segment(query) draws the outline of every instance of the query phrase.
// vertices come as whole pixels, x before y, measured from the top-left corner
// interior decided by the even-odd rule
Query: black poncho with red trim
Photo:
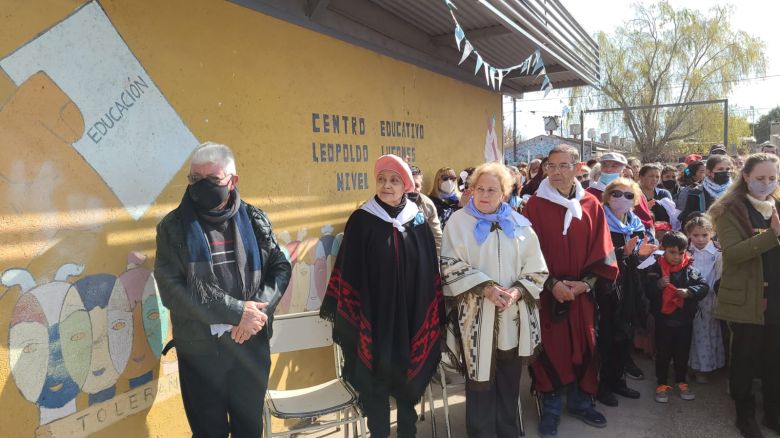
[[[425,220],[414,220],[405,224],[405,231],[401,232],[392,225],[363,210],[355,210],[346,224],[344,236],[320,311],[320,316],[333,322],[333,338],[342,348],[344,355],[343,375],[356,390],[364,394],[373,391],[402,395],[416,400],[422,395],[440,360],[440,341],[443,331],[444,315],[441,284],[433,235]]]

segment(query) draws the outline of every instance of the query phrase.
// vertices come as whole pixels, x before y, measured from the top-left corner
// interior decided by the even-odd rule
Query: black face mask
[[[725,184],[729,181],[730,177],[730,176],[729,172],[725,171],[721,172],[715,172],[714,175],[713,180],[716,184],[721,185]]]
[[[191,199],[199,210],[204,211],[210,211],[217,207],[225,201],[229,194],[229,189],[227,185],[220,186],[211,182],[207,177],[195,183],[188,186],[187,190]]]
[[[671,191],[675,190],[677,186],[677,182],[674,180],[666,180],[662,182],[662,186],[666,189],[670,191]]]

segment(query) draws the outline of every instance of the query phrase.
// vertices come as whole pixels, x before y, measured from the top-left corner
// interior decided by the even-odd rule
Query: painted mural
[[[164,187],[168,185],[198,143],[122,40],[98,3],[91,1],[62,21],[1,60],[0,68],[18,87],[0,109],[0,133],[5,157],[0,163],[0,221],[10,232],[0,233],[0,300],[15,300],[8,323],[8,366],[19,394],[38,409],[38,434],[57,436],[86,436],[179,392],[176,357],[161,358],[162,348],[170,336],[168,313],[160,299],[154,277],[143,252],[131,251],[125,261],[106,259],[105,254],[117,254],[115,237],[130,232],[129,244],[136,242],[133,229],[157,221],[158,217],[142,218]]]
[[[143,265],[146,256],[133,251],[128,257],[127,270],[118,276],[107,274],[83,275],[85,266],[67,262],[56,271],[52,281],[41,283],[26,269],[9,269],[0,274],[0,281],[8,288],[19,288],[21,293],[13,309],[9,330],[10,369],[17,387],[25,399],[39,406],[40,426],[52,435],[82,434],[102,428],[124,416],[116,414],[109,423],[107,406],[119,402],[118,392],[127,393],[142,387],[149,401],[144,406],[149,408],[159,382],[153,382],[155,372],[160,378],[159,358],[168,336],[168,311],[162,305],[152,271]],[[88,414],[83,411],[95,407],[95,421],[87,427]],[[162,383],[170,384],[170,378]]]
[[[277,314],[303,312],[319,309],[326,292],[328,280],[335,264],[335,260],[343,237],[343,232],[333,236],[334,226],[326,225],[320,229],[321,234],[320,238],[307,237],[308,232],[306,228],[299,230],[296,240],[292,241],[289,232],[285,231],[278,234],[277,239],[282,250],[292,266],[292,274],[290,282],[277,309]]]

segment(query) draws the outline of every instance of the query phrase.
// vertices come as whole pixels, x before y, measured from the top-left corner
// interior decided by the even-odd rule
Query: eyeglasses
[[[618,198],[624,197],[628,200],[633,200],[635,196],[636,195],[632,192],[627,192],[615,191],[611,193],[611,197]]]
[[[228,174],[223,177],[219,177],[211,175],[207,176],[200,175],[196,174],[188,174],[187,177],[188,182],[190,185],[195,184],[207,178],[212,184],[220,186],[225,179],[234,175]]]
[[[570,163],[564,163],[557,165],[556,165],[552,163],[545,163],[545,168],[548,172],[557,170],[564,171],[569,171],[573,169],[574,165]]]
[[[457,178],[454,176],[446,175],[442,175],[441,178],[442,181],[455,181]]]
[[[480,194],[481,195],[488,196],[492,197],[502,192],[498,189],[494,188],[486,188],[481,186],[477,186],[474,191]]]

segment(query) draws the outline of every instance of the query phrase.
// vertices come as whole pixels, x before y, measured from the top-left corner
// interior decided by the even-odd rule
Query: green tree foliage
[[[673,103],[685,104],[689,102],[724,98],[739,79],[764,72],[766,62],[764,42],[744,32],[733,30],[729,19],[733,6],[715,6],[706,13],[689,9],[675,9],[666,0],[652,5],[636,5],[636,16],[610,35],[602,33],[598,35],[602,67],[602,81],[598,100],[602,107],[618,106],[622,108]],[[653,160],[660,156],[664,146],[699,135],[702,128],[686,122],[695,112],[695,106],[683,105],[677,107],[661,109],[654,108],[622,112],[623,121],[635,141],[643,160]]]
[[[711,146],[715,144],[722,144],[724,140],[724,133],[722,105],[697,106],[688,118],[682,124],[680,130],[687,132],[694,132],[692,136],[672,143],[679,151],[678,155],[687,155],[693,153],[707,155]],[[743,138],[752,136],[750,122],[743,116],[730,113],[728,123],[728,135],[727,150],[732,153],[731,145],[737,145],[737,151],[742,154],[748,153],[747,146],[743,144]]]
[[[755,134],[756,140],[759,144],[769,140],[770,134],[770,122],[776,121],[780,121],[780,105],[771,110],[766,114],[760,117],[756,123],[755,130]]]

